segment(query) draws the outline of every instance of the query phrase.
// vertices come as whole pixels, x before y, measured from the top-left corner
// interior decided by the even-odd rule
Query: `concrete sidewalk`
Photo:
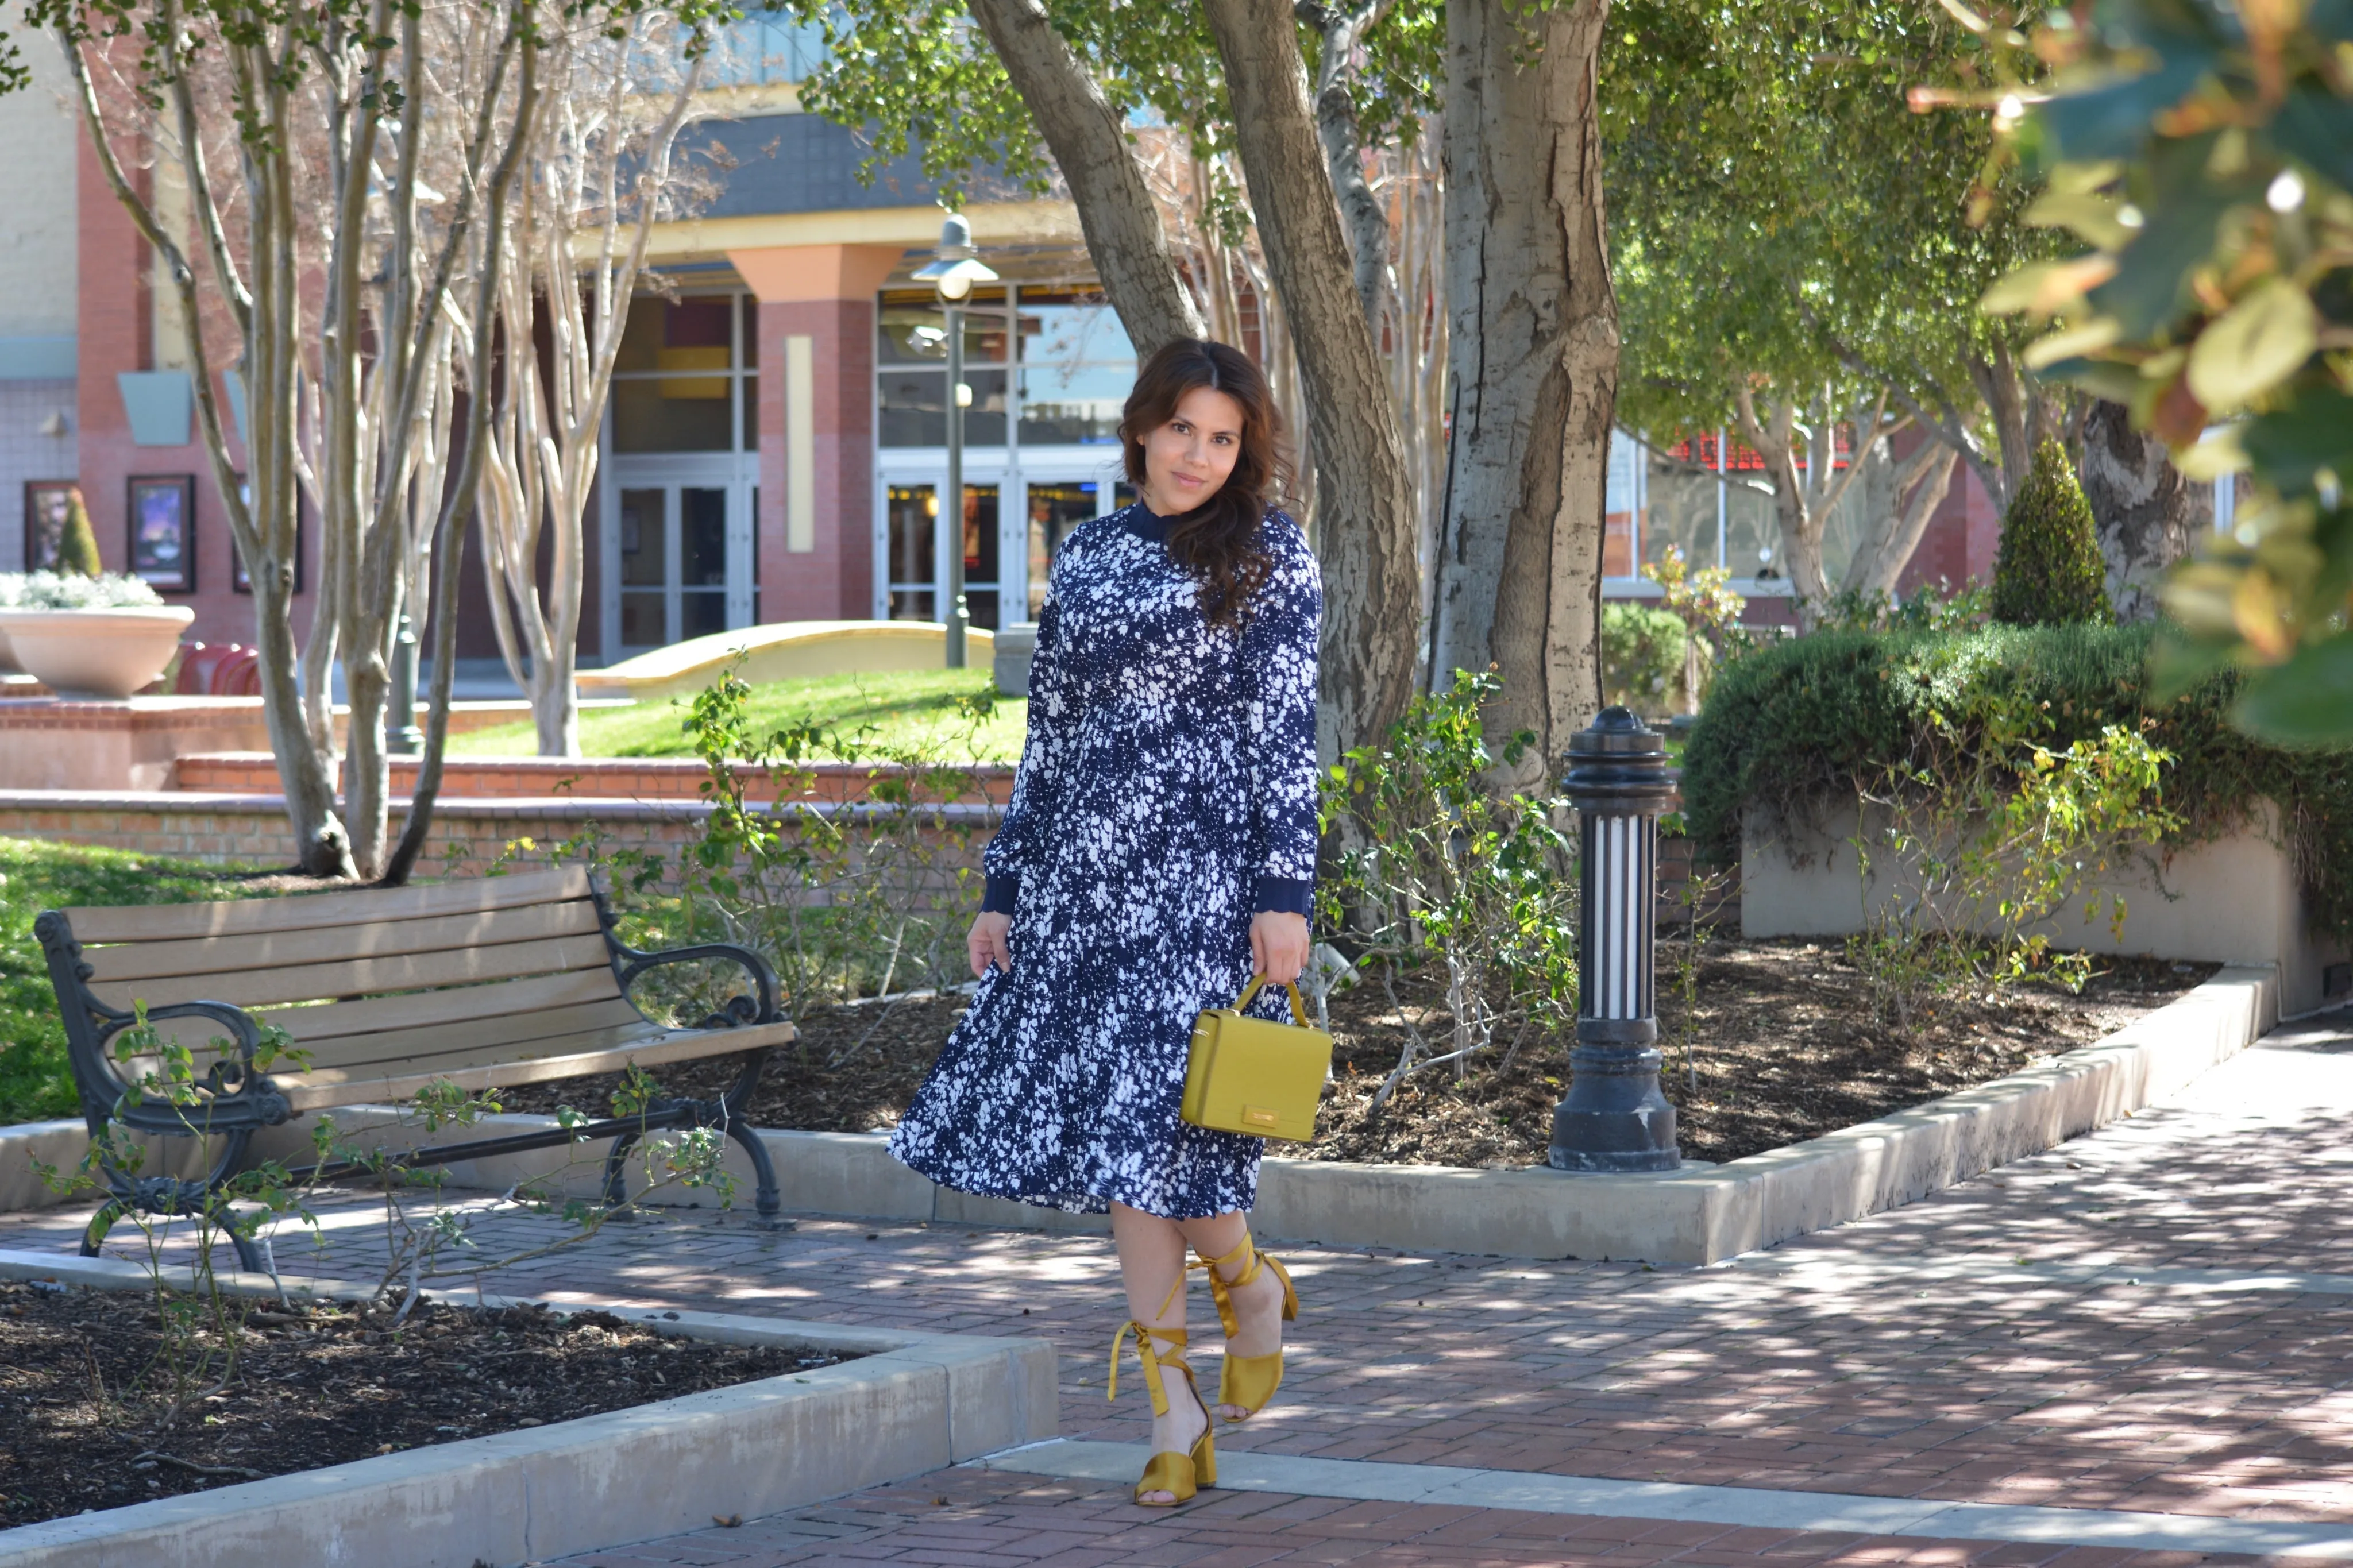
[[[1609,1518],[1559,1511],[1222,1489],[1171,1514],[1134,1510],[1120,1479],[962,1468],[796,1515],[571,1561],[585,1565],[817,1562],[1241,1563],[1265,1562],[1724,1563],[1751,1561],[2133,1563],[2253,1561],[2288,1541],[2353,1542],[2353,1158],[2343,1128],[2353,1101],[2353,1020],[2344,1016],[2284,1029],[2174,1099],[2115,1127],[1882,1215],[1706,1270],[1308,1247],[1288,1252],[1305,1305],[1279,1404],[1219,1443],[1226,1454],[1371,1463],[1312,1474],[1345,1478],[1480,1470],[1708,1489],[1757,1520]],[[1139,1446],[1146,1436],[1142,1395],[1103,1403],[1104,1356],[1124,1313],[1105,1237],[814,1221],[775,1237],[733,1216],[679,1213],[505,1271],[492,1290],[1050,1338],[1060,1354],[1066,1437]],[[1871,1499],[2003,1506],[2028,1539],[1963,1541],[1816,1524]],[[286,1269],[356,1273],[367,1258],[367,1219],[358,1205],[331,1214],[323,1262],[295,1235],[278,1247]],[[70,1247],[79,1212],[0,1216],[0,1247]],[[549,1238],[551,1223],[510,1214],[483,1221],[489,1247]],[[2091,1510],[2146,1517],[2132,1544],[2082,1544],[2117,1539]],[[1887,1519],[1994,1519],[1908,1505]]]

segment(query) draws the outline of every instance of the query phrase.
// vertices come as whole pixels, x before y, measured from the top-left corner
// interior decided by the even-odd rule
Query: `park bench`
[[[658,1099],[638,1114],[406,1152],[396,1157],[410,1168],[608,1138],[605,1201],[621,1203],[627,1149],[643,1134],[673,1129],[715,1127],[744,1148],[755,1172],[757,1214],[773,1226],[780,1204],[772,1163],[743,1116],[772,1048],[796,1037],[777,1011],[776,980],[757,954],[727,943],[638,952],[616,937],[610,908],[586,868],[573,868],[411,888],[192,904],[45,910],[35,922],[65,1024],[72,1068],[93,1140],[111,1122],[132,1132],[220,1140],[199,1180],[105,1169],[109,1195],[83,1234],[82,1254],[93,1257],[108,1228],[126,1212],[191,1213],[213,1205],[258,1131],[313,1110],[409,1099],[443,1079],[471,1092],[746,1052],[741,1074],[716,1100]],[[695,1028],[672,1028],[649,1020],[628,997],[633,984],[655,967],[706,959],[739,965],[747,984]],[[134,1022],[139,1003],[153,1028],[197,1052],[199,1106],[175,1105],[140,1090],[141,1064],[119,1062],[111,1043]],[[262,1024],[283,1029],[308,1061],[254,1068]],[[259,1267],[257,1248],[232,1232],[245,1267]]]

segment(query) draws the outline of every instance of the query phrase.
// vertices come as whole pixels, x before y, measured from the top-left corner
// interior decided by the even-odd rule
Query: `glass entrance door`
[[[731,593],[731,498],[729,486],[679,484],[625,485],[618,490],[618,639],[625,651],[639,651],[749,624],[749,613],[736,614],[743,593]]]
[[[886,489],[886,528],[887,616],[893,620],[942,621],[951,609],[943,592],[950,563],[944,552],[958,541],[963,552],[967,611],[972,626],[994,630],[999,624],[999,485],[966,483],[961,530],[941,528],[939,487],[930,483],[892,483]]]
[[[1051,565],[1069,532],[1082,523],[1118,509],[1134,499],[1128,484],[1088,479],[1055,480],[1031,479],[1026,487],[1027,512],[1027,620],[1036,620],[1044,605]]]

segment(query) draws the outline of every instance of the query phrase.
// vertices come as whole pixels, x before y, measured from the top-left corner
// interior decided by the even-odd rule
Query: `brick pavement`
[[[1774,1249],[1759,1269],[1682,1270],[1313,1247],[1285,1248],[1307,1302],[1282,1399],[1222,1449],[1865,1495],[2317,1521],[2353,1521],[2353,1297],[2305,1290],[2222,1291],[2048,1279],[2013,1261],[2353,1273],[2338,1216],[2353,1195],[2353,1158],[2337,1149],[2337,1126],[2353,1098],[2353,1029],[2286,1031],[2164,1108],[1895,1212]],[[1224,1495],[1168,1519],[1137,1517],[1117,1487],[961,1471],[854,1498],[824,1513],[844,1534],[795,1537],[786,1521],[689,1538],[670,1557],[603,1554],[590,1561],[1251,1562],[1255,1561],[1736,1563],[1761,1555],[1846,1563],[2155,1563],[2156,1555],[1897,1539],[1880,1542],[1471,1510],[1476,1520],[1439,1521],[1366,1505]],[[974,1332],[1046,1334],[1061,1354],[1065,1436],[1142,1442],[1141,1399],[1104,1405],[1103,1359],[1122,1312],[1104,1237],[814,1221],[774,1237],[733,1216],[682,1214],[508,1270],[491,1289]],[[79,1215],[0,1216],[0,1246],[60,1245]],[[1040,1509],[1087,1538],[1082,1557],[1030,1552]],[[545,1237],[547,1222],[510,1215],[481,1223],[488,1248]],[[353,1273],[365,1255],[362,1227],[332,1231],[328,1269]],[[1925,1261],[1961,1264],[1960,1277],[1922,1282],[1905,1271]],[[927,1489],[949,1502],[907,1515],[905,1500]],[[288,1268],[307,1268],[291,1239],[280,1251]]]

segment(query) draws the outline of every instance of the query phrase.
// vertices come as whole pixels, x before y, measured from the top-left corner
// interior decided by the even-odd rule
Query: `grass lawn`
[[[1017,762],[1027,725],[1027,699],[998,699],[983,720],[961,707],[994,691],[987,669],[863,673],[755,685],[746,710],[751,729],[757,736],[804,724],[824,725],[862,748],[940,747],[957,760]],[[584,710],[580,723],[582,754],[591,757],[659,757],[692,755],[683,725],[692,700],[682,698],[641,703],[630,708]],[[525,721],[454,735],[448,745],[453,754],[528,756],[537,752],[533,726]]]
[[[67,1058],[64,1033],[42,953],[33,935],[34,920],[43,910],[63,907],[203,901],[248,896],[261,890],[240,878],[239,868],[174,860],[129,852],[0,837],[0,1124],[76,1115],[80,1110]]]

